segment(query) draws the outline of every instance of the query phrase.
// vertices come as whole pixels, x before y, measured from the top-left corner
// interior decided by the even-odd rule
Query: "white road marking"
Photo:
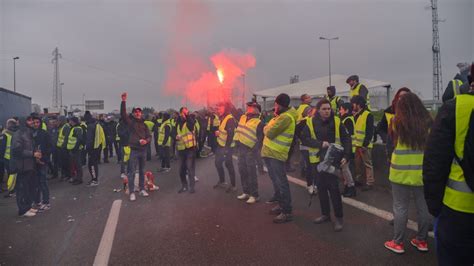
[[[121,205],[123,200],[115,200],[112,205],[106,224],[99,246],[97,251],[93,265],[96,266],[104,266],[108,265],[108,263],[112,247],[116,229],[120,212]]]
[[[363,211],[367,212],[385,220],[389,221],[393,219],[393,213],[377,208],[360,201],[350,198],[342,197],[342,202],[353,207]],[[287,175],[288,181],[302,187],[306,188],[307,186],[306,181]],[[410,230],[416,231],[418,230],[418,226],[416,222],[412,220],[408,219],[407,226]],[[429,232],[430,237],[434,238],[433,232]],[[268,169],[264,165],[264,170],[268,173]],[[239,158],[234,155],[233,158],[237,160]]]

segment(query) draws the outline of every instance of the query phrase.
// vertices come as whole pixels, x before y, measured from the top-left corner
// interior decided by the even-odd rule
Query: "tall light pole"
[[[319,37],[320,40],[326,40],[328,41],[328,45],[329,61],[329,86],[331,86],[332,85],[331,80],[331,41],[333,40],[337,40],[340,38],[338,37],[329,38],[323,37]]]
[[[13,57],[14,73],[14,92],[16,92],[16,60],[20,59],[19,58],[18,56],[14,57]]]

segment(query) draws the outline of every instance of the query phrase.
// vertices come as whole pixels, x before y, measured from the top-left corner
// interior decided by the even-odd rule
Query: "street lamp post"
[[[16,92],[16,60],[20,59],[19,58],[18,56],[14,57],[13,57],[14,73],[14,92]]]
[[[331,41],[334,40],[338,40],[339,38],[340,37],[329,38],[323,37],[319,37],[320,40],[326,40],[328,41],[328,45],[329,61],[329,86],[331,86],[332,85],[331,80]]]

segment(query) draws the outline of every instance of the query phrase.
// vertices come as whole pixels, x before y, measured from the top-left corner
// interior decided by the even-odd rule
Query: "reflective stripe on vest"
[[[389,176],[389,180],[394,183],[405,185],[418,186],[423,186],[422,175],[423,157],[423,151],[419,151],[413,150],[406,146],[398,142],[392,154],[391,158],[391,162]]]
[[[246,115],[242,115],[239,121],[239,123],[236,132],[234,136],[234,140],[239,142],[250,148],[253,148],[257,142],[257,128],[261,121],[259,118],[252,118],[248,120]]]
[[[354,130],[355,137],[353,141],[355,146],[358,147],[362,147],[366,134],[366,129],[367,119],[370,112],[366,110],[364,110],[362,114],[359,115],[356,121],[355,127]],[[373,146],[372,142],[370,140],[369,143],[368,148],[372,148]]]
[[[460,89],[461,85],[463,85],[463,82],[461,80],[455,79],[451,81],[453,90],[454,97],[456,97],[456,96],[461,94]]]
[[[355,88],[350,90],[350,96],[351,98],[357,95],[360,95],[360,91],[359,93],[362,84],[360,83],[358,83]],[[370,99],[369,92],[367,92],[367,94],[366,105],[369,110],[371,110],[370,103]]]
[[[319,150],[320,149],[316,148],[309,147],[309,155],[310,163],[316,163],[320,162]],[[335,134],[335,143],[341,145],[340,134],[340,124],[341,122],[339,117],[334,116]],[[308,127],[310,131],[311,138],[317,141],[317,137],[314,130],[313,119],[308,119],[307,124]]]
[[[162,143],[164,142],[166,126],[167,128],[168,126],[171,133],[171,121],[169,120],[167,120],[163,123],[162,123],[159,129],[159,133],[157,142],[158,144],[159,145],[169,147],[171,146],[171,137],[169,136],[167,141],[166,143]]]
[[[82,131],[82,129],[79,125],[72,128],[71,129],[69,133],[67,145],[67,150],[71,150],[75,147],[78,140],[76,136],[74,136],[75,129],[80,129],[78,130]],[[78,148],[82,148],[82,144],[81,146]]]
[[[217,139],[219,146],[224,147],[226,146],[227,139],[228,135],[226,130],[225,129],[227,122],[230,119],[234,119],[232,115],[230,114],[228,115],[227,115],[221,123],[219,127],[219,135]],[[233,139],[232,142],[231,147],[235,147],[235,143]]]
[[[188,130],[187,123],[185,122],[181,129],[178,125],[177,131],[177,135],[181,137],[177,142],[177,149],[179,150],[183,150],[189,148],[195,147],[196,145],[196,141],[194,133]]]
[[[285,160],[287,159],[288,155],[293,139],[295,131],[296,126],[296,122],[293,116],[292,116],[286,112],[280,115],[282,116],[286,116],[290,118],[292,122],[285,130],[285,131],[280,134],[273,139],[271,139],[265,136],[264,138],[263,145],[267,147],[272,150],[286,154]],[[267,126],[271,128],[275,122],[277,120],[278,116],[271,119]]]
[[[12,135],[10,133],[6,132],[5,131],[6,141],[6,146],[4,155],[4,159],[9,160],[10,160],[11,156],[11,149]],[[2,174],[3,176],[3,173]]]
[[[309,105],[307,104],[302,104],[298,107],[297,112],[298,116],[297,117],[297,121],[298,123],[304,119],[306,117],[303,117],[303,113]]]
[[[346,120],[350,120],[352,122],[353,130],[353,134],[351,136],[352,143],[351,141],[352,147],[352,153],[355,153],[356,148],[355,143],[355,120],[353,116],[352,115],[345,117],[342,121],[342,123],[345,125]]]
[[[462,168],[458,164],[454,158],[453,160],[449,176],[444,195],[443,202],[448,207],[457,211],[474,214],[474,192],[469,187],[466,182]],[[464,145],[469,125],[470,117],[471,113],[474,109],[474,96],[466,94],[461,94],[456,97],[456,112],[455,117],[456,131],[454,148],[457,156],[462,159],[464,152]]]

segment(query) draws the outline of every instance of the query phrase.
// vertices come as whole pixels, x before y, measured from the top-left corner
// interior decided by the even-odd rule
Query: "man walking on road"
[[[128,182],[130,194],[130,201],[135,201],[136,197],[134,191],[134,181],[135,173],[138,167],[139,181],[139,186],[140,190],[139,195],[145,197],[149,196],[145,190],[144,177],[144,169],[145,165],[147,144],[151,142],[151,134],[142,117],[142,109],[138,107],[133,108],[131,117],[127,114],[126,107],[127,93],[123,93],[121,96],[122,100],[121,105],[121,117],[123,122],[129,129],[129,145],[131,150],[129,162],[130,166],[128,174]]]
[[[74,185],[78,185],[83,183],[82,159],[83,141],[84,132],[77,117],[72,117],[69,122],[71,128],[67,140],[67,145],[66,147],[68,151],[70,160],[69,164],[69,168],[71,172],[71,178],[70,182]]]
[[[221,103],[218,107],[217,111],[221,122],[219,127],[216,132],[217,140],[218,145],[217,146],[215,158],[215,164],[219,177],[219,181],[213,188],[224,187],[225,185],[225,173],[223,165],[224,163],[228,171],[231,183],[227,187],[226,192],[236,191],[235,174],[232,155],[234,154],[232,149],[235,145],[234,138],[234,132],[236,128],[236,122],[232,114],[230,113],[231,105],[230,103]]]
[[[100,183],[98,181],[99,171],[99,161],[101,150],[105,149],[106,143],[106,139],[103,128],[97,120],[93,118],[91,114],[87,111],[84,116],[87,125],[86,140],[85,145],[88,158],[88,167],[91,179],[88,183],[89,186],[96,186]]]
[[[268,168],[268,172],[273,184],[274,190],[274,194],[272,198],[269,202],[278,202],[280,205],[275,207],[270,210],[270,215],[277,215],[272,222],[277,223],[284,223],[292,220],[292,210],[290,188],[286,174],[285,163],[287,159],[294,136],[296,124],[297,114],[296,110],[290,106],[290,97],[283,93],[277,96],[274,104],[275,112],[275,116],[264,128],[264,139],[261,154]]]
[[[195,179],[194,180],[195,172],[195,158],[196,154],[197,142],[195,131],[195,122],[193,118],[189,115],[189,110],[185,107],[180,108],[180,115],[177,121],[177,129],[176,144],[178,152],[180,163],[180,168],[179,173],[182,185],[182,187],[177,193],[182,193],[188,191],[188,188],[190,193],[194,193]]]

